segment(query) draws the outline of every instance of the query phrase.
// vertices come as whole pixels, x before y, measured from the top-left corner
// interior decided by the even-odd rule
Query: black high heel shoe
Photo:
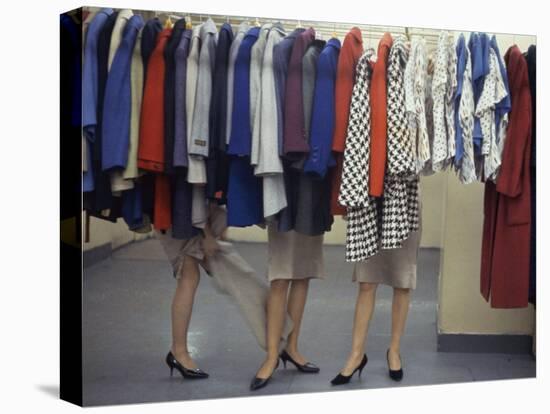
[[[287,361],[292,363],[300,372],[305,373],[318,373],[320,370],[320,368],[314,364],[310,362],[306,362],[306,363],[302,365],[298,363],[290,356],[286,350],[283,350],[280,355],[281,360],[283,361],[283,365],[286,370],[286,365]]]
[[[334,385],[341,385],[349,383],[350,379],[352,378],[356,371],[358,371],[358,376],[360,377],[362,372],[368,361],[367,355],[365,353],[360,363],[354,370],[351,375],[347,376],[343,375],[340,373],[334,378],[331,380],[331,384]]]
[[[266,386],[269,382],[275,370],[278,368],[279,364],[279,359],[277,359],[277,363],[275,368],[270,376],[266,378],[260,378],[255,376],[252,380],[250,386],[250,390],[253,391],[260,389]]]
[[[389,376],[392,380],[397,381],[401,381],[403,377],[403,371],[402,367],[400,369],[396,370],[392,370],[389,366],[389,348],[387,351],[387,359]],[[400,355],[399,354],[400,363],[402,364]]]
[[[174,368],[181,373],[184,378],[191,379],[204,379],[209,377],[209,374],[205,372],[198,368],[194,369],[189,369],[184,367],[174,356],[170,350],[167,355],[165,360],[170,369],[170,376],[172,376]]]

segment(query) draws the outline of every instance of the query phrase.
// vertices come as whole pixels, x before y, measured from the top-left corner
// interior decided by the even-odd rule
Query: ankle
[[[398,345],[390,345],[389,349],[389,353],[392,354],[400,355],[400,346]]]
[[[186,347],[178,346],[172,346],[171,349],[172,354],[177,357],[177,356],[184,357],[189,357],[189,353]]]
[[[365,353],[363,349],[360,349],[356,350],[352,350],[350,354],[350,359],[355,360],[361,359]]]

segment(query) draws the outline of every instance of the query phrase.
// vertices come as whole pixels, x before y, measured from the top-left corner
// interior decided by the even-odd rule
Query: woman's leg
[[[303,365],[308,362],[298,351],[298,339],[303,315],[308,292],[309,283],[309,279],[298,279],[292,281],[289,294],[287,308],[290,317],[293,323],[293,329],[288,338],[286,349],[290,356],[298,363]]]
[[[393,290],[392,313],[392,331],[388,357],[389,361],[390,369],[397,370],[401,368],[400,357],[400,344],[403,332],[404,332],[410,301],[410,289],[394,288]]]
[[[377,284],[362,282],[359,285],[355,311],[352,338],[352,348],[341,374],[346,376],[351,375],[353,371],[360,363],[365,352],[365,343],[369,325],[374,309]]]
[[[279,347],[285,320],[286,306],[289,280],[279,279],[271,282],[267,305],[267,353],[266,358],[257,373],[256,377],[264,379],[269,377],[275,370],[279,356]]]
[[[192,311],[195,293],[199,283],[200,275],[198,261],[194,258],[190,256],[185,256],[182,267],[180,277],[177,281],[177,287],[173,298],[171,310],[172,322],[172,346],[171,351],[176,359],[187,368],[193,369],[197,367],[189,354],[187,343],[187,337]]]

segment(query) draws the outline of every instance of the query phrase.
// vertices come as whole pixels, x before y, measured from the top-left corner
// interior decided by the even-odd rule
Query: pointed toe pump
[[[390,378],[395,381],[401,381],[403,377],[403,371],[402,366],[398,370],[393,370],[390,368],[389,359],[389,350],[388,348],[387,353],[388,372]],[[402,364],[400,355],[399,357],[400,360],[401,366]]]
[[[187,379],[204,379],[209,377],[209,374],[205,372],[198,368],[194,369],[190,369],[183,366],[174,356],[170,350],[166,357],[166,362],[170,370],[170,376],[174,375],[173,374],[173,370],[175,369],[180,372],[183,377]]]
[[[368,362],[368,358],[366,354],[364,354],[362,359],[360,363],[354,370],[351,375],[347,376],[340,373],[334,378],[331,380],[331,384],[334,385],[341,385],[349,383],[356,371],[358,371],[358,375],[360,378],[362,371]]]
[[[250,384],[250,390],[253,391],[263,388],[267,386],[273,375],[274,371],[278,368],[279,364],[279,360],[277,360],[277,363],[275,368],[270,376],[266,378],[260,378],[256,376],[253,378]]]
[[[286,363],[289,362],[293,364],[300,372],[305,373],[318,373],[320,370],[320,368],[314,364],[310,362],[306,362],[306,363],[302,365],[297,362],[290,356],[286,350],[283,350],[280,355],[281,360],[283,361],[283,365],[286,370]]]

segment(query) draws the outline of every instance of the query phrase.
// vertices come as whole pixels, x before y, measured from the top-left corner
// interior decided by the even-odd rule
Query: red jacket
[[[385,33],[379,43],[376,62],[374,66],[370,90],[371,116],[371,134],[370,153],[369,176],[369,195],[378,197],[382,196],[386,161],[387,125],[387,84],[386,80],[387,62],[389,54],[393,41],[390,33]]]
[[[170,182],[168,177],[163,174],[164,168],[164,87],[165,71],[164,50],[172,29],[164,29],[159,35],[155,48],[152,53],[148,63],[140,120],[140,132],[138,152],[138,168],[158,173],[155,179],[154,211],[153,224],[157,230],[167,230],[171,225],[171,211]]]
[[[343,155],[345,147],[352,92],[355,80],[356,65],[363,52],[362,35],[359,28],[354,26],[346,36],[339,56],[337,68],[337,75],[335,85],[335,122],[332,147],[336,161],[336,166],[332,172],[331,199],[331,213],[334,215],[341,215],[345,214],[345,208],[337,203],[340,188],[343,165]]]
[[[501,168],[496,185],[488,181],[485,186],[484,203],[484,220],[481,267],[481,293],[493,308],[510,308],[527,307],[528,301],[530,247],[530,189],[531,105],[527,63],[517,46],[512,46],[507,52],[504,58],[506,63],[512,107],[503,152]]]

